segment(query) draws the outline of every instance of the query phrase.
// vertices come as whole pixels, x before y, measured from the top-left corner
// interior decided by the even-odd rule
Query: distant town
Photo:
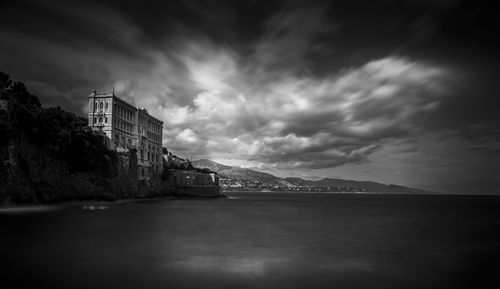
[[[226,178],[222,178],[218,181],[220,182],[221,191],[225,192],[238,191],[258,191],[262,192],[281,191],[290,191],[313,192],[346,192],[352,193],[361,192],[365,192],[369,191],[365,188],[345,186],[329,187],[318,187],[304,186],[282,185],[270,183],[262,181],[250,180],[243,180]]]
[[[192,162],[193,167],[206,168],[218,174],[220,187],[222,192],[243,191],[255,191],[268,192],[291,191],[314,192],[354,193],[368,193],[372,192],[383,193],[426,193],[423,190],[391,184],[387,185],[369,181],[363,181],[328,178],[317,180],[306,180],[301,178],[291,177],[281,178],[268,173],[265,173],[250,169],[233,166],[229,166],[206,159],[201,159]]]

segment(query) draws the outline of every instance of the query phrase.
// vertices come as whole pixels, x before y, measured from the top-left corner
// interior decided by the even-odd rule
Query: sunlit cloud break
[[[387,139],[418,133],[420,126],[419,119],[434,111],[449,92],[448,80],[453,79],[453,73],[450,69],[414,61],[404,57],[392,56],[369,62],[360,67],[352,68],[324,77],[314,77],[290,75],[267,82],[251,83],[256,77],[249,72],[254,70],[242,67],[238,69],[236,61],[231,54],[210,58],[205,62],[197,64],[189,61],[192,70],[191,80],[199,85],[201,92],[194,97],[192,103],[183,106],[166,104],[162,110],[157,111],[170,125],[165,128],[165,142],[173,149],[199,155],[234,157],[260,162],[275,163],[283,167],[308,167],[312,168],[333,167],[349,162],[362,162]],[[266,72],[261,68],[259,74]]]

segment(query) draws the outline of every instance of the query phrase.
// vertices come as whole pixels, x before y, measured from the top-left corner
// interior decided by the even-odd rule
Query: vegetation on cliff
[[[148,183],[138,183],[137,178],[137,158],[135,150],[120,154],[106,148],[103,137],[92,132],[87,125],[87,120],[58,108],[43,108],[38,98],[29,92],[21,82],[13,82],[7,74],[0,72],[0,100],[6,104],[5,109],[0,109],[0,177],[0,204],[17,203],[50,202],[70,200],[88,200],[92,199],[111,200],[126,198],[169,195],[169,188],[163,184],[160,178],[152,180]]]

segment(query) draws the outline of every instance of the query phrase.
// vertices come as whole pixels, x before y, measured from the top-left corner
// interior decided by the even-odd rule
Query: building
[[[103,132],[110,140],[109,148],[119,151],[125,151],[133,148],[137,148],[138,170],[138,179],[148,179],[153,175],[160,175],[162,171],[162,136],[163,122],[149,114],[146,109],[134,106],[121,99],[114,94],[98,93],[94,90],[89,96],[89,102],[88,125],[94,130]]]
[[[169,170],[169,179],[170,183],[174,185],[178,189],[177,194],[181,195],[196,196],[207,197],[211,197],[220,196],[219,178],[217,174],[213,172],[208,173],[198,172],[194,170]]]

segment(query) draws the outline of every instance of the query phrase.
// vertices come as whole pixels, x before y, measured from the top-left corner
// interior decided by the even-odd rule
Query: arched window
[[[105,122],[107,125],[108,121],[108,117],[105,117]]]
[[[109,105],[107,101],[105,104],[105,110],[108,111],[108,105]]]
[[[103,121],[103,118],[101,117],[99,117],[98,121],[100,125]]]
[[[99,109],[102,110],[103,108],[103,104],[102,100],[99,104]]]

